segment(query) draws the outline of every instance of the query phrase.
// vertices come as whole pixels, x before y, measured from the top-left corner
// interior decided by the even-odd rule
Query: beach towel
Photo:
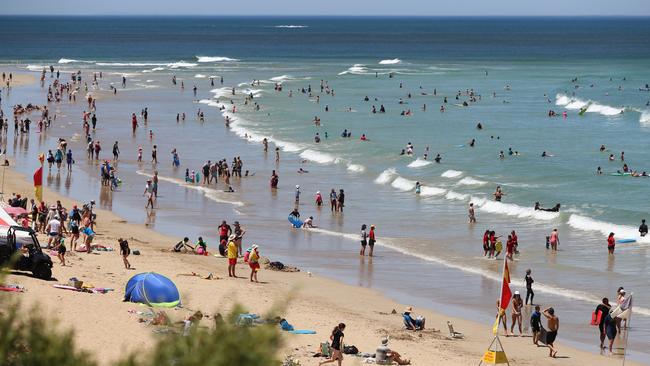
[[[315,334],[318,332],[311,330],[292,330],[288,332],[292,334]]]

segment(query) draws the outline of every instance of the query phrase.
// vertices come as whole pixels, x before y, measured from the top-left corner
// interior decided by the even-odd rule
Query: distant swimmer
[[[502,190],[500,186],[497,186],[495,191],[493,195],[495,197],[495,201],[496,201],[500,202],[505,194]]]
[[[314,138],[314,142],[316,143],[320,143],[321,141],[321,139],[319,133],[316,133],[315,137]]]
[[[560,210],[561,204],[559,203],[557,203],[554,207],[550,208],[542,208],[539,202],[535,202],[534,210],[538,211],[555,212],[559,212]]]
[[[605,145],[603,143],[600,147],[600,152],[604,152],[606,149]]]
[[[615,159],[614,155],[612,154],[610,154],[609,157],[609,161],[614,161]]]
[[[302,169],[304,168],[298,168],[300,169],[296,172],[300,174],[309,173],[309,171]]]
[[[502,151],[500,151],[499,155],[499,159],[504,159],[505,157],[504,152]]]
[[[365,134],[362,134],[361,138],[360,136],[360,141],[368,141],[368,139]]]
[[[415,188],[415,192],[416,194],[420,194],[421,192],[421,184],[418,182],[416,182]]]
[[[474,208],[474,204],[470,202],[468,212],[469,222],[470,224],[475,223],[476,223],[475,212]]]
[[[437,163],[440,163],[442,158],[440,154],[437,154],[435,158],[434,157],[434,161]]]
[[[482,124],[479,122],[476,127],[478,130],[482,130],[483,128]]]
[[[475,139],[473,139],[469,142],[469,146],[471,147],[474,147],[475,145]]]
[[[597,175],[601,175],[603,174],[602,170],[600,166],[598,166],[597,169],[596,173]]]

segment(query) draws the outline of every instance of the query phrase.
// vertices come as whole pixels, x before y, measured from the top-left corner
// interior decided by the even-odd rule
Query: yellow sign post
[[[494,338],[486,351],[479,362],[479,366],[483,364],[494,364],[492,365],[501,364],[505,364],[510,365],[502,345],[497,334]]]

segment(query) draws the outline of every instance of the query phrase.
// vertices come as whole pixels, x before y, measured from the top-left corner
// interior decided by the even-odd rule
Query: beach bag
[[[589,323],[593,326],[599,325],[601,321],[602,317],[602,311],[598,310],[597,312],[593,312],[592,314],[591,323]]]
[[[359,351],[356,346],[352,345],[353,346],[344,346],[343,349],[343,353],[346,354],[350,354],[355,355],[359,353]]]

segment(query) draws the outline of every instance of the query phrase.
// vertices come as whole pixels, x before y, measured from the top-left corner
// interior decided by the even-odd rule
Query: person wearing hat
[[[511,335],[514,335],[514,327],[518,322],[518,327],[520,334],[520,336],[523,335],[522,328],[522,313],[523,301],[521,298],[519,291],[515,291],[511,304],[512,314],[511,312],[512,317],[512,321],[510,331]]]
[[[248,258],[249,267],[251,268],[250,281],[253,282],[259,282],[257,277],[257,273],[260,269],[260,267],[259,260],[260,256],[258,248],[258,245],[254,244],[251,246],[251,250],[249,255]]]
[[[420,316],[415,318],[412,316],[413,308],[409,306],[404,310],[403,317],[404,323],[407,329],[415,331],[420,330],[425,330],[425,318]]]
[[[235,270],[237,262],[238,254],[237,246],[235,242],[236,236],[235,234],[231,234],[228,239],[227,251],[228,263],[228,273],[229,277],[236,277]]]
[[[238,220],[233,223],[234,227],[234,228],[233,232],[236,237],[235,240],[235,244],[237,245],[239,257],[243,257],[242,250],[242,241],[244,234],[245,236],[245,231],[241,226]]]
[[[152,209],[154,208],[154,204],[153,197],[154,197],[153,192],[153,186],[152,181],[151,179],[147,179],[147,180],[143,194],[143,196],[147,196],[147,202],[145,206],[145,208],[149,208],[150,205]]]
[[[62,233],[67,233],[65,226],[61,224],[60,218],[57,213],[48,223],[46,227],[46,230],[48,234],[48,242],[47,247],[51,249],[53,242],[55,246],[59,243],[59,239],[62,235]]]
[[[411,364],[410,360],[402,359],[400,354],[396,351],[392,350],[388,347],[388,338],[383,338],[381,342],[382,344],[377,348],[375,356],[375,363],[379,365],[390,365],[394,362],[400,365],[409,365]]]

